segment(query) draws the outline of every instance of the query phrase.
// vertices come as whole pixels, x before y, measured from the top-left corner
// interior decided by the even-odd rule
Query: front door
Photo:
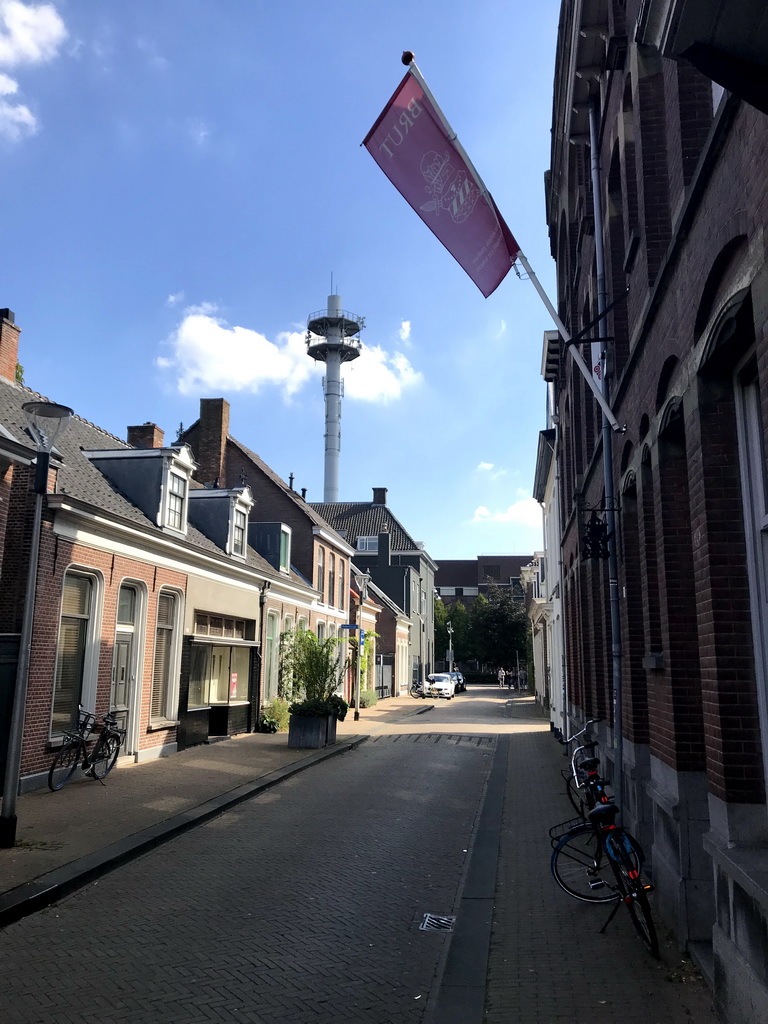
[[[129,719],[131,698],[133,689],[133,634],[117,632],[115,639],[110,700],[110,711],[117,713],[118,721],[126,730],[125,746],[122,752],[129,753],[130,727]]]

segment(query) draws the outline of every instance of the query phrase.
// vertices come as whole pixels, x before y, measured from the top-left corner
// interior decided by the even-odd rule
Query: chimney
[[[153,448],[162,448],[164,444],[164,431],[155,424],[150,422],[140,425],[128,426],[127,431],[127,442],[134,447],[146,449]]]
[[[218,480],[220,486],[227,487],[227,481],[225,461],[226,443],[229,430],[230,405],[225,399],[200,399],[200,414],[195,457],[199,467],[197,477],[202,483],[209,485]]]
[[[389,531],[383,531],[378,534],[378,566],[389,566],[391,563],[391,539]]]
[[[20,328],[15,325],[15,314],[9,309],[3,307],[0,311],[0,377],[12,382],[16,382],[16,369],[18,361],[18,352]]]
[[[373,487],[373,504],[386,506],[387,502],[386,503],[387,487]]]

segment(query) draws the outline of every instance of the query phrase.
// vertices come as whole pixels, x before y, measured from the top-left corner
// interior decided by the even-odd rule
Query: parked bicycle
[[[410,688],[410,696],[414,698],[422,698],[425,696],[424,689],[421,683],[413,682]]]
[[[88,752],[88,742],[96,724],[95,716],[87,712],[79,704],[77,723],[69,730],[64,733],[64,743],[57,752],[50,767],[48,775],[48,786],[53,791],[57,791],[70,781],[79,765],[86,774],[94,779],[103,780],[116,763],[124,737],[124,730],[119,727],[116,716],[112,713],[104,714],[98,737],[92,750]]]
[[[594,754],[597,742],[586,742],[575,748],[571,756],[570,767],[561,771],[566,783],[566,793],[571,804],[580,817],[585,821],[587,812],[600,803],[607,803],[611,801],[606,788],[610,784],[597,772],[600,761]],[[567,747],[574,741],[586,733],[592,725],[598,724],[600,719],[588,721],[581,730],[566,739],[561,734],[557,737],[560,743]]]
[[[622,826],[615,824],[620,809],[606,793],[606,783],[596,770],[600,760],[591,756],[577,762],[574,750],[568,784],[569,799],[578,801],[579,817],[559,824],[549,830],[553,850],[550,865],[553,878],[563,890],[578,900],[591,903],[615,904],[600,933],[604,932],[621,906],[626,906],[634,928],[652,956],[659,957],[658,941],[647,895],[654,887],[642,875],[644,856],[640,843]],[[582,746],[579,750],[596,746],[590,743]]]

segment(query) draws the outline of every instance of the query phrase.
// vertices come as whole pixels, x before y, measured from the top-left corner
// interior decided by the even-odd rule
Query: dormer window
[[[233,554],[240,556],[245,556],[245,543],[247,523],[246,515],[241,509],[236,509],[234,513],[232,550]]]
[[[166,508],[165,525],[175,530],[184,531],[186,523],[186,506],[188,487],[187,478],[171,470],[168,477],[168,496]]]
[[[290,568],[291,542],[291,530],[287,527],[281,525],[279,566],[280,570],[284,572],[289,572]]]
[[[367,552],[374,553],[378,552],[378,536],[359,536],[357,539],[357,550]]]

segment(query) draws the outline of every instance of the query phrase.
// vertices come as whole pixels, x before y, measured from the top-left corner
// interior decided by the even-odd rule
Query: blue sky
[[[339,500],[370,500],[372,486],[386,486],[392,511],[437,560],[489,553],[528,553],[541,546],[540,515],[531,495],[538,433],[544,425],[545,387],[540,375],[542,336],[552,323],[531,285],[511,274],[487,300],[393,189],[360,143],[403,76],[400,53],[409,49],[547,291],[554,297],[554,274],[545,222],[543,177],[548,165],[558,2],[366,0],[130,0],[0,0],[0,214],[3,226],[0,307],[10,307],[22,329],[20,355],[27,385],[125,439],[127,425],[155,421],[169,440],[197,418],[200,397],[226,397],[232,405],[231,432],[316,501],[323,500],[323,400],[320,369],[303,351],[307,314],[325,307],[332,279],[346,309],[366,318],[362,357],[345,369]]]

